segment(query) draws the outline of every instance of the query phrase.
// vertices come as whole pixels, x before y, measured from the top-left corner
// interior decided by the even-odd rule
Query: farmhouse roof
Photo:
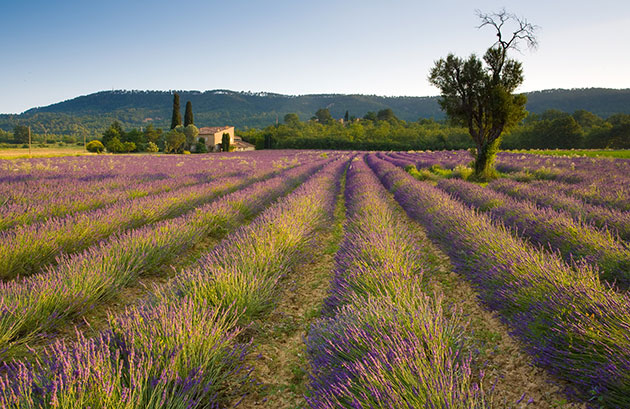
[[[230,126],[223,126],[221,127],[203,127],[199,129],[199,134],[212,134],[233,128]]]
[[[251,148],[255,147],[255,145],[245,142],[241,140],[235,140],[233,144],[235,146],[238,148]]]

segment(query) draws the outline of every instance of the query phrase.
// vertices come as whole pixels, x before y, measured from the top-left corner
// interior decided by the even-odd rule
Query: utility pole
[[[32,157],[31,146],[31,127],[29,124],[28,128],[28,132],[29,148],[29,157],[33,158]]]

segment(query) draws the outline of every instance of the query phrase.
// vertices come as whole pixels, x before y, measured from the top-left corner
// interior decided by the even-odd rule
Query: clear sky
[[[434,61],[452,52],[458,55],[482,54],[495,39],[492,29],[479,29],[475,9],[488,12],[506,9],[539,26],[539,49],[512,55],[524,63],[525,81],[520,91],[562,88],[607,87],[612,88],[630,88],[630,0],[571,1],[565,0],[496,1],[348,0],[270,0],[260,1],[226,0],[150,1],[128,0],[0,0],[0,113],[16,113],[98,91],[116,89],[165,90],[194,90],[229,89],[237,91],[264,91],[291,94],[328,93],[349,93],[422,96],[437,95],[437,90],[428,84],[427,75]]]

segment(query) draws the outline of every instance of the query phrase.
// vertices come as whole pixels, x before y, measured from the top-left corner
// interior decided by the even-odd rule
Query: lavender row
[[[530,201],[538,205],[569,213],[577,220],[583,220],[592,223],[598,228],[611,230],[617,233],[623,240],[630,241],[630,213],[602,206],[591,205],[571,196],[558,192],[546,182],[521,183],[508,179],[499,179],[488,184],[489,188],[508,195],[516,199]]]
[[[50,217],[57,217],[71,213],[99,208],[125,198],[134,198],[195,184],[204,183],[226,176],[242,176],[263,168],[270,168],[283,163],[276,160],[284,158],[286,165],[294,158],[302,162],[309,157],[290,152],[279,155],[267,154],[263,157],[231,157],[227,159],[221,155],[204,156],[193,161],[172,163],[172,160],[166,162],[172,166],[168,168],[163,167],[164,157],[154,157],[149,161],[144,157],[137,157],[137,162],[129,163],[129,157],[117,157],[111,161],[111,166],[102,173],[93,174],[89,176],[79,175],[66,169],[57,169],[59,178],[51,179],[29,179],[25,181],[0,184],[0,230],[24,223],[30,223]],[[94,158],[95,168],[99,169],[97,158]],[[122,169],[127,173],[120,173]]]
[[[199,300],[207,300],[214,305],[230,306],[234,305],[250,319],[270,309],[277,300],[278,282],[301,260],[312,250],[317,231],[330,223],[334,208],[335,192],[338,188],[340,175],[348,162],[342,158],[330,164],[290,195],[265,211],[255,222],[238,230],[231,235],[231,239],[224,241],[209,254],[201,258],[197,266],[180,273],[172,282],[159,293],[159,298],[164,300],[184,296]]]
[[[141,305],[129,308],[120,316],[109,316],[110,328],[91,341],[80,336],[77,344],[69,345],[60,341],[48,349],[46,354],[33,365],[17,360],[5,366],[5,376],[0,377],[0,406],[8,408],[57,408],[62,401],[65,408],[196,408],[217,407],[224,402],[229,389],[236,389],[248,372],[243,370],[244,358],[251,348],[238,342],[238,323],[249,319],[259,305],[270,306],[276,294],[274,287],[280,277],[300,261],[315,238],[317,229],[329,222],[336,182],[343,164],[339,161],[328,167],[285,199],[268,209],[250,225],[232,234],[217,248],[201,259],[195,268],[182,272],[183,276]],[[237,305],[254,307],[254,311],[239,309]]]
[[[481,376],[471,369],[471,358],[461,348],[461,336],[464,323],[457,311],[443,312],[441,295],[428,296],[423,292],[422,281],[428,262],[412,230],[396,210],[391,198],[362,160],[355,160],[348,169],[346,194],[348,219],[345,238],[336,258],[336,267],[330,295],[325,304],[324,312],[327,317],[319,320],[311,327],[306,344],[311,366],[311,379],[307,401],[311,408],[480,408],[489,407],[477,382]]]
[[[239,176],[227,177],[207,183],[179,189],[154,196],[120,202],[107,208],[67,216],[63,218],[54,218],[38,224],[21,226],[9,231],[0,232],[0,277],[7,279],[22,275],[28,275],[39,272],[42,267],[53,262],[58,255],[80,251],[105,238],[112,234],[178,216],[221,195],[270,176],[278,171],[270,167],[262,167],[247,178],[243,178]]]
[[[624,240],[630,237],[630,217],[627,213],[630,209],[630,180],[620,179],[621,165],[613,167],[608,160],[588,158],[588,163],[595,161],[594,166],[604,165],[602,169],[590,169],[591,174],[609,175],[613,172],[610,180],[593,181],[591,177],[584,182],[577,182],[571,170],[550,171],[543,166],[537,168],[532,178],[522,178],[520,173],[509,175],[492,183],[491,187],[499,185],[505,187],[494,189],[506,193],[512,192],[513,197],[532,199],[538,204],[558,210],[565,210],[575,216],[594,223],[598,228],[609,228],[619,233]],[[380,158],[384,159],[402,168],[412,165],[422,168],[427,168],[437,164],[450,170],[456,162],[450,163],[442,158],[449,153],[425,153],[424,159],[415,161],[413,157],[420,154],[400,153],[389,153],[376,155]],[[501,153],[498,157],[503,158],[504,170],[506,161],[512,158],[517,157],[535,164],[538,160],[538,155],[518,155],[506,153]],[[555,180],[531,180],[537,178],[550,179],[550,173],[566,175]],[[560,182],[563,178],[567,180],[574,178],[571,184]],[[528,182],[519,184],[515,180],[522,180]],[[507,170],[521,169],[520,165]],[[519,193],[516,197],[516,186],[518,186]],[[433,160],[427,155],[434,155]],[[456,156],[462,153],[451,153]],[[552,160],[548,157],[543,159]]]
[[[91,184],[88,190],[75,180],[70,180],[62,185],[52,186],[44,183],[36,187],[40,190],[42,197],[29,197],[19,201],[7,200],[0,209],[0,230],[4,230],[20,224],[28,224],[52,217],[59,217],[67,214],[98,209],[122,200],[137,198],[174,190],[178,188],[211,181],[229,175],[232,169],[221,169],[221,171],[214,174],[208,173],[193,175],[179,175],[172,177],[166,177],[159,175],[151,180],[146,178],[138,179],[130,175],[115,181],[108,181],[95,185]]]
[[[568,185],[554,181],[538,181],[532,182],[532,186],[540,186],[550,190],[552,192],[559,192],[576,198],[592,205],[609,207],[625,212],[630,211],[630,181],[620,180],[614,183],[608,182],[599,184],[595,183]]]
[[[13,190],[24,182],[31,181],[37,184],[47,181],[53,183],[58,180],[64,183],[69,180],[77,180],[85,182],[94,182],[104,180],[111,180],[128,175],[139,177],[150,175],[171,175],[175,172],[182,174],[199,174],[211,171],[222,163],[239,162],[248,162],[254,165],[268,162],[280,167],[285,166],[294,160],[300,161],[307,161],[319,157],[321,153],[316,151],[254,151],[238,153],[221,153],[205,155],[176,156],[172,155],[115,155],[45,158],[38,158],[19,160],[0,160],[0,192],[4,192],[8,189]]]
[[[585,262],[593,264],[599,268],[600,278],[623,289],[630,287],[630,249],[608,231],[596,229],[591,225],[575,219],[565,212],[541,207],[527,201],[519,201],[499,192],[457,179],[442,179],[436,185],[466,204],[490,215],[494,219],[512,228],[531,242],[545,247],[549,246],[554,251],[559,251],[567,262]]]
[[[38,334],[56,328],[71,317],[81,315],[84,311],[134,280],[145,271],[155,269],[215,231],[226,228],[247,216],[261,210],[272,200],[292,188],[324,165],[316,162],[286,171],[282,175],[237,191],[181,217],[117,235],[81,253],[62,257],[58,265],[42,273],[19,282],[15,281],[0,284],[0,352],[21,344]]]
[[[500,313],[502,318],[523,342],[537,363],[568,382],[578,396],[603,408],[630,408],[630,296],[615,292],[600,283],[595,274],[588,266],[569,266],[556,255],[543,251],[512,235],[509,230],[452,199],[448,194],[426,183],[420,183],[400,169],[371,156],[368,161],[386,187],[394,191],[395,197],[408,213],[426,227],[431,237],[442,244],[460,273],[468,277],[476,286],[486,304]]]
[[[539,179],[551,181],[558,187],[562,187],[565,192],[593,204],[616,207],[622,210],[630,210],[630,188],[630,161],[620,159],[598,158],[571,158],[504,152],[500,152],[497,157],[497,169],[503,172],[507,172],[507,177],[528,181]],[[398,161],[410,161],[419,168],[428,168],[434,165],[439,165],[443,168],[450,169],[467,164],[473,159],[467,151],[444,151],[440,152],[388,153],[383,159]],[[395,163],[399,166],[404,167],[400,163]]]

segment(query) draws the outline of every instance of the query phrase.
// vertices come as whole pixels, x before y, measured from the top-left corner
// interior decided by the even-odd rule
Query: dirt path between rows
[[[484,386],[490,389],[494,383],[494,407],[518,409],[532,409],[587,408],[586,404],[569,402],[563,391],[566,386],[564,382],[556,379],[542,369],[533,365],[531,360],[518,340],[510,335],[508,326],[502,323],[497,313],[490,311],[481,303],[478,294],[467,280],[455,272],[449,257],[427,238],[422,228],[415,222],[409,221],[419,227],[419,241],[428,247],[427,253],[432,256],[436,269],[427,274],[429,287],[443,293],[445,305],[461,308],[466,318],[470,320],[469,328],[471,348],[480,350],[476,361],[482,365],[485,373]]]
[[[256,381],[251,387],[248,393],[238,404],[239,409],[261,408],[278,409],[295,409],[305,407],[306,403],[304,397],[308,380],[308,361],[306,357],[306,347],[304,342],[311,324],[320,316],[323,301],[328,294],[335,264],[335,255],[343,237],[343,224],[345,217],[345,209],[343,198],[345,175],[341,184],[341,192],[337,197],[334,224],[318,234],[317,246],[312,253],[316,255],[309,261],[297,267],[283,283],[283,290],[278,299],[278,304],[268,315],[253,323],[250,328],[256,349],[248,363],[253,369],[252,374]]]

